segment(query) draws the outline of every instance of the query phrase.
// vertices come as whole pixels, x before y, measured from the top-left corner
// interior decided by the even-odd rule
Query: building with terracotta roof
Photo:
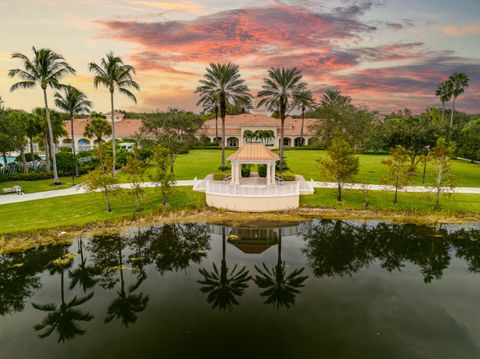
[[[227,147],[243,147],[248,141],[244,135],[246,131],[250,131],[255,132],[260,130],[273,132],[275,137],[264,141],[266,145],[273,148],[278,148],[280,143],[280,130],[281,132],[280,120],[263,114],[242,114],[240,115],[227,115],[225,121],[225,143]],[[301,119],[296,119],[289,117],[285,119],[284,136],[284,146],[291,147],[301,145]],[[221,143],[221,120],[219,117],[218,122],[218,136],[216,139],[215,119],[206,121],[204,125],[204,132],[211,142],[217,142]],[[311,144],[316,139],[311,128],[318,120],[316,119],[305,119],[303,140],[304,144]]]
[[[141,119],[125,119],[123,113],[119,112],[114,112],[115,131],[116,139],[126,139],[134,137],[139,131],[143,123]],[[96,139],[88,138],[84,135],[86,125],[90,122],[89,118],[85,119],[74,119],[73,124],[73,129],[76,151],[81,151],[90,150],[96,143]],[[67,135],[58,139],[58,143],[59,147],[71,147],[72,138],[70,121],[66,121],[64,125]],[[105,115],[108,122],[111,123],[111,111]],[[111,136],[105,136],[105,141],[111,141]]]

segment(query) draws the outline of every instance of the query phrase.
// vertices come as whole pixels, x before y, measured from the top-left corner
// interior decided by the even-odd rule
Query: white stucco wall
[[[284,196],[266,196],[262,197],[256,196],[246,197],[214,194],[210,194],[206,193],[206,199],[207,205],[217,208],[227,209],[229,210],[241,212],[261,212],[278,211],[295,209],[299,207],[299,195],[296,194]]]

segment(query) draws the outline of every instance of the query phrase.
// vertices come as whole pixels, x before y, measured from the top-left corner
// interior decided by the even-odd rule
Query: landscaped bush
[[[267,166],[264,164],[260,165],[258,165],[257,170],[258,168],[258,173],[259,177],[266,177]]]
[[[230,171],[231,169],[231,163],[225,163],[225,170],[226,170]],[[220,166],[219,165],[218,170],[222,171],[222,166]]]
[[[116,155],[116,168],[126,165],[127,161],[128,158],[134,155],[126,149],[122,148],[117,148]]]
[[[284,181],[295,181],[295,174],[291,171],[287,170],[289,171],[284,171],[278,174],[282,177]]]
[[[213,174],[213,179],[218,181],[223,180],[229,176],[231,174],[230,171],[218,171]]]
[[[57,152],[56,155],[57,170],[60,172],[63,172],[71,174],[72,173],[74,169],[74,165],[73,156],[71,152]]]
[[[25,153],[25,157],[27,162],[31,162],[31,153]],[[17,162],[22,162],[21,155],[20,155],[15,158],[16,163]],[[39,160],[41,159],[39,155],[35,154],[34,155],[34,160]]]
[[[252,165],[246,164],[242,164],[241,167],[241,176],[244,177],[249,177],[250,175]]]
[[[145,163],[148,163],[153,157],[153,152],[151,149],[147,148],[141,148],[139,151],[138,155],[140,160],[141,160]]]
[[[31,171],[26,174],[22,172],[15,173],[10,176],[0,175],[0,182],[13,181],[33,181],[38,180],[53,179],[53,171]],[[68,173],[63,171],[59,171],[58,173],[60,177],[67,177],[72,175],[72,172]]]

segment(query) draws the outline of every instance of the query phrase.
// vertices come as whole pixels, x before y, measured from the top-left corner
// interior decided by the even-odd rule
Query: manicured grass
[[[294,173],[303,175],[307,181],[312,178],[317,181],[323,181],[327,180],[320,175],[320,168],[317,159],[326,157],[326,151],[314,150],[291,150],[285,152],[286,160],[288,165]],[[359,155],[360,161],[360,171],[355,181],[360,183],[381,184],[386,168],[382,161],[388,158],[388,155],[365,154]],[[452,168],[455,179],[455,185],[458,187],[480,187],[480,164],[473,164],[466,161],[457,160],[453,162]],[[417,165],[417,172],[412,181],[412,185],[422,185],[423,164]],[[432,173],[428,170],[433,166],[428,163],[425,185],[432,185]]]
[[[0,206],[0,233],[11,233],[66,226],[79,226],[94,222],[120,219],[134,214],[135,206],[133,198],[117,195],[112,197],[112,212],[106,213],[104,197],[99,193],[92,193],[53,198],[46,200],[38,200],[5,205]],[[196,208],[201,208],[205,206],[205,197],[203,193],[194,192],[190,187],[178,187],[173,190],[169,203],[173,210]],[[140,212],[140,216],[157,213],[162,210],[161,197],[160,193],[154,189],[147,189],[142,204],[144,210]]]
[[[399,193],[399,204],[393,205],[394,192],[372,191],[368,191],[368,198],[369,206],[366,208],[371,210],[394,211],[416,213],[434,213],[434,194],[430,193]],[[315,193],[312,195],[301,196],[301,207],[308,207],[336,208],[347,209],[353,209],[357,210],[366,209],[365,204],[365,196],[362,191],[354,190],[342,190],[343,200],[340,205],[336,200],[337,190],[329,189],[315,189]],[[476,214],[480,213],[480,195],[464,194],[442,194],[440,204],[442,213],[463,213]]]
[[[53,179],[40,180],[30,181],[16,181],[0,182],[0,194],[4,194],[2,190],[4,188],[10,188],[16,185],[22,186],[22,191],[25,193],[30,193],[46,191],[62,189],[68,188],[72,186],[72,177],[60,177],[61,185],[53,185]],[[75,184],[79,184],[83,181],[83,177],[75,178]]]

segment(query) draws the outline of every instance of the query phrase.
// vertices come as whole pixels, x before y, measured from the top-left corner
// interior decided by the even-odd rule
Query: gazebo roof
[[[228,160],[233,161],[276,161],[280,159],[279,156],[274,153],[263,144],[261,143],[250,143],[246,144],[229,157]]]

